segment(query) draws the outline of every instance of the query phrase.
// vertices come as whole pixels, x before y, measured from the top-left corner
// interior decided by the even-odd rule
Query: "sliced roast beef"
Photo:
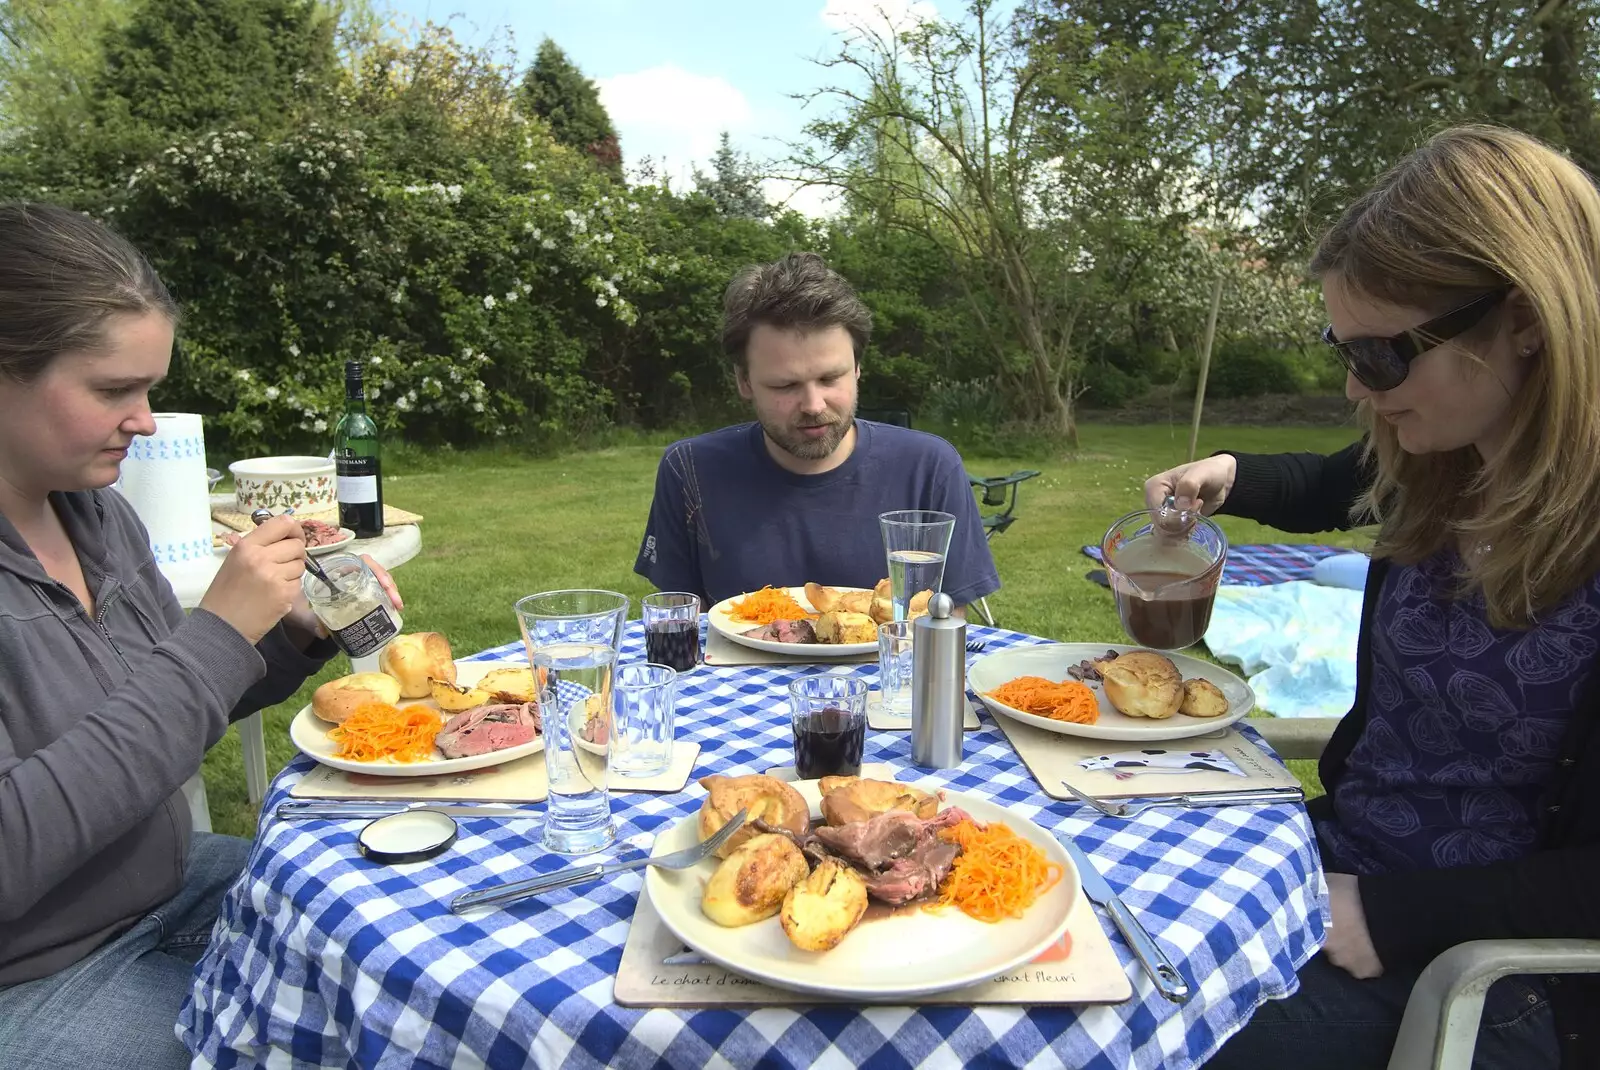
[[[814,626],[810,621],[800,620],[778,620],[743,633],[750,637],[774,642],[811,644],[816,642]]]
[[[471,757],[528,743],[534,740],[542,730],[539,712],[533,703],[521,704],[496,704],[479,706],[459,713],[445,724],[436,739],[436,745],[447,758]]]
[[[914,851],[911,856],[897,859],[884,871],[865,878],[869,895],[891,905],[900,905],[935,893],[960,853],[959,845],[933,840],[924,840]]]
[[[923,834],[924,821],[908,811],[889,811],[865,820],[838,826],[820,826],[814,833],[829,849],[869,872],[881,871],[895,859],[911,854]]]

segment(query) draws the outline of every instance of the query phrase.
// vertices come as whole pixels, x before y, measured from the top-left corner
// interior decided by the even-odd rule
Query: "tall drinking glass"
[[[956,519],[952,513],[928,510],[903,510],[880,514],[880,525],[885,546],[895,621],[910,619],[909,605],[914,596],[922,591],[939,592],[941,588],[946,559]]]
[[[607,783],[608,743],[612,729],[614,672],[629,600],[619,593],[600,590],[564,590],[530,595],[516,602],[516,611],[530,660],[546,694],[541,703],[549,793],[543,845],[549,850],[566,854],[583,854],[602,849],[613,841],[616,831],[611,821]]]
[[[670,667],[677,672],[688,672],[698,665],[700,658],[700,598],[695,594],[683,592],[662,592],[645,596],[641,602],[641,618],[645,634],[646,657],[649,662]]]
[[[626,777],[649,777],[664,774],[671,765],[674,736],[677,674],[671,667],[657,664],[631,664],[617,668],[615,698],[616,714],[610,742],[609,763],[611,774]]]

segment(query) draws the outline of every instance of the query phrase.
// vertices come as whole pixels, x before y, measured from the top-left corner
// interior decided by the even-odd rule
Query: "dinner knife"
[[[1058,840],[1073,859],[1088,898],[1105,909],[1162,996],[1174,1003],[1186,1003],[1192,991],[1181,973],[1167,959],[1148,932],[1116,894],[1086,853],[1069,838],[1058,836]]]
[[[480,805],[454,804],[436,804],[420,801],[352,800],[348,801],[286,801],[278,806],[274,814],[280,820],[322,819],[326,820],[375,819],[413,810],[428,810],[454,817],[533,818],[542,816],[542,811],[525,806],[492,804]]]

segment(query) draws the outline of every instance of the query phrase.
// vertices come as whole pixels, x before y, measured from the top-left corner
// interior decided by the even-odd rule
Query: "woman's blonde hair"
[[[1483,462],[1471,446],[1448,453],[1409,455],[1400,448],[1394,428],[1361,406],[1376,481],[1356,509],[1382,523],[1375,553],[1412,564],[1456,542],[1488,549],[1463,557],[1463,590],[1481,589],[1492,625],[1525,628],[1593,577],[1600,564],[1600,192],[1585,171],[1534,137],[1494,127],[1466,126],[1441,132],[1389,172],[1326,233],[1310,265],[1314,276],[1336,273],[1353,289],[1392,303],[1441,312],[1508,283],[1523,293],[1542,330],[1542,347],[1510,409],[1506,448]],[[1475,335],[1481,338],[1501,321],[1493,315]]]

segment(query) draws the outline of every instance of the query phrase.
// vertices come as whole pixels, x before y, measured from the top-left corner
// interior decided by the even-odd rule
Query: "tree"
[[[810,142],[794,156],[803,178],[845,190],[852,208],[934,240],[943,249],[991,348],[992,366],[1016,412],[1075,442],[1085,336],[1098,306],[1137,265],[1137,245],[1128,238],[1154,228],[1176,233],[1197,210],[1199,177],[1189,165],[1195,143],[1209,135],[1204,79],[1177,53],[1102,48],[1091,23],[1042,22],[1026,7],[1007,21],[993,18],[994,0],[974,0],[961,23],[930,21],[896,34],[860,29],[825,66],[850,78],[818,92],[842,105],[838,116],[809,124]],[[1038,48],[1040,31],[1055,34],[1053,50]]]
[[[1453,0],[1449,3],[1402,0],[1273,0],[1219,4],[1212,0],[1047,0],[1043,7],[1056,18],[1090,17],[1129,41],[1164,32],[1181,32],[1204,67],[1227,79],[1228,136],[1217,148],[1234,196],[1253,199],[1270,233],[1282,248],[1299,254],[1310,234],[1433,130],[1460,122],[1485,121],[1520,128],[1563,147],[1593,175],[1600,170],[1600,0]]]
[[[711,160],[712,172],[708,175],[695,168],[693,176],[696,190],[708,196],[715,202],[720,213],[730,218],[763,219],[772,211],[761,188],[761,175],[749,158],[733,149],[729,133],[725,131],[720,134],[719,145]]]
[[[557,142],[586,153],[606,171],[620,180],[622,176],[622,156],[616,132],[593,81],[586,77],[553,40],[545,38],[541,44],[534,63],[526,72],[520,87],[520,104],[526,114],[538,116],[548,124]]]

